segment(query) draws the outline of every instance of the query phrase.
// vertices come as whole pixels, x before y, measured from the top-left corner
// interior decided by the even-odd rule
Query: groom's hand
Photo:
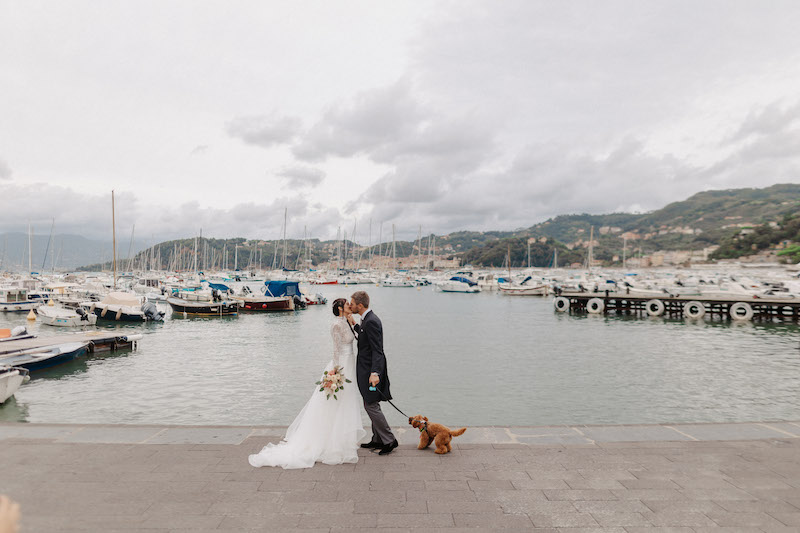
[[[369,382],[371,386],[375,387],[379,384],[380,380],[378,375],[376,374],[372,374],[371,376],[370,374]]]

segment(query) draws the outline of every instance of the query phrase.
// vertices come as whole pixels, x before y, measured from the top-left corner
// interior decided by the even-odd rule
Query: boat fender
[[[748,303],[742,302],[737,302],[730,306],[729,311],[731,318],[735,320],[748,321],[752,319],[754,313],[752,307]]]
[[[115,320],[120,320],[122,313],[121,309],[116,313]]]
[[[89,312],[92,313],[95,311],[96,305],[95,303],[92,303],[90,307]]]
[[[559,296],[554,299],[554,306],[557,312],[563,312],[569,311],[570,303],[568,298],[561,296]]]
[[[705,315],[706,311],[705,307],[703,303],[699,301],[691,301],[686,303],[683,307],[683,312],[686,317],[693,319],[701,318]]]
[[[664,313],[665,309],[665,305],[661,300],[657,299],[651,299],[645,303],[645,308],[649,316],[660,316]]]
[[[102,318],[104,318],[107,312],[107,308],[104,308],[101,313],[100,316]]]
[[[600,298],[591,298],[587,303],[587,312],[594,314],[601,314],[604,310],[604,301]]]

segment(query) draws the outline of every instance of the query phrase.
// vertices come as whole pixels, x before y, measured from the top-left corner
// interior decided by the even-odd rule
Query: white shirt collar
[[[362,316],[362,320],[365,319],[367,315],[371,312],[371,309],[368,309]]]

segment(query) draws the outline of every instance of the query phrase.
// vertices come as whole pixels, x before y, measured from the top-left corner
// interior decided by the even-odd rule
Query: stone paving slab
[[[779,533],[800,531],[800,438],[792,436],[796,421],[744,424],[696,424],[661,426],[564,426],[517,428],[468,428],[473,439],[456,439],[452,453],[442,456],[415,447],[417,431],[398,427],[403,444],[388,457],[360,449],[358,464],[318,465],[311,469],[251,468],[246,458],[268,442],[279,442],[284,428],[123,426],[0,424],[0,490],[22,504],[23,532],[142,532],[323,531],[471,531],[528,530],[551,533]]]
[[[472,427],[456,441],[460,444],[528,444],[533,445],[644,442],[718,441],[781,438],[800,438],[800,421],[754,423],[643,425],[589,426],[493,427]],[[10,439],[48,439],[58,442],[89,443],[212,444],[240,444],[250,437],[263,437],[280,440],[287,427],[209,426],[66,425],[11,423],[0,423],[0,442]],[[408,426],[392,428],[401,444],[414,445],[419,439],[419,431]]]

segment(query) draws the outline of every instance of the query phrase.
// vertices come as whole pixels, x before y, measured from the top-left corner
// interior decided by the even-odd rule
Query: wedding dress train
[[[345,378],[352,380],[336,394],[338,399],[326,399],[326,395],[316,385],[310,398],[288,429],[283,441],[276,445],[271,443],[266,446],[258,453],[249,456],[249,462],[253,467],[278,466],[288,469],[312,467],[316,461],[327,464],[357,463],[359,443],[366,434],[362,424],[361,409],[362,400],[356,382],[355,355],[353,347],[354,335],[344,317],[337,317],[331,327],[331,334],[333,342],[333,358],[324,370],[331,370],[334,366],[341,365]]]

